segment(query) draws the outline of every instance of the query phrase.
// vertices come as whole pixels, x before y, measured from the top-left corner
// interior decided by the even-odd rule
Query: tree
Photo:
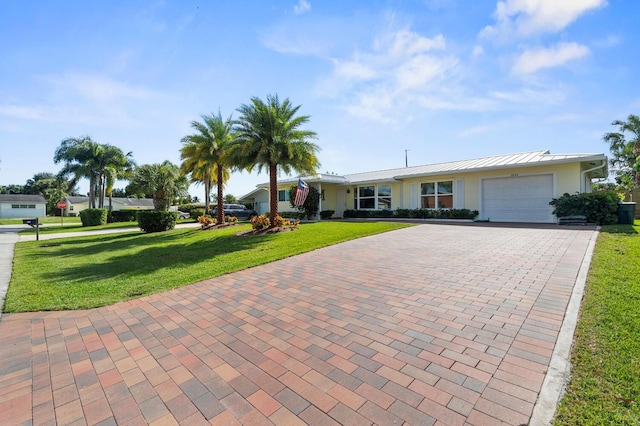
[[[55,212],[57,202],[61,200],[67,195],[68,185],[67,181],[49,172],[43,172],[37,173],[27,181],[23,189],[23,193],[26,194],[43,195],[47,202],[46,207],[48,214]]]
[[[92,208],[96,207],[95,199],[98,180],[98,176],[96,172],[96,165],[100,150],[100,144],[96,143],[88,136],[83,136],[79,138],[68,138],[62,141],[60,146],[56,150],[54,154],[54,163],[65,162],[63,168],[58,175],[62,177],[72,176],[69,187],[75,187],[81,178],[89,178],[89,204]]]
[[[320,203],[320,199],[321,195],[319,191],[313,186],[309,186],[309,192],[302,206],[296,206],[294,202],[297,189],[297,185],[290,186],[289,193],[290,205],[298,210],[298,212],[302,213],[306,219],[310,219],[314,218],[318,214]]]
[[[130,178],[132,174],[135,163],[130,152],[126,154],[120,149],[114,146],[108,145],[103,145],[103,149],[99,158],[98,163],[100,167],[98,173],[100,193],[100,202],[99,207],[104,207],[104,197],[108,196],[109,201],[108,208],[108,212],[112,211],[113,188],[116,180]]]
[[[73,176],[68,187],[74,188],[80,178],[88,178],[90,182],[89,195],[89,203],[91,207],[96,208],[96,197],[98,201],[97,206],[103,209],[105,202],[105,196],[109,195],[116,180],[127,177],[135,164],[132,158],[131,152],[125,154],[120,148],[107,144],[99,144],[87,136],[77,138],[70,138],[63,140],[54,155],[54,163],[64,162],[65,166],[59,173],[60,177]],[[111,209],[111,196],[109,196],[109,209]]]
[[[619,130],[618,132],[607,133],[603,136],[603,140],[609,144],[612,157],[610,161],[611,166],[616,172],[616,180],[623,189],[629,190],[640,187],[640,118],[636,115],[629,115],[626,122],[621,120],[612,121],[612,125],[617,126]],[[630,139],[627,139],[627,134],[629,134]]]
[[[158,164],[147,164],[138,167],[134,170],[130,184],[127,189],[139,194],[151,195],[153,199],[154,208],[159,211],[166,211],[172,203],[178,198],[188,196],[188,181],[185,175],[181,173],[179,167],[168,161]]]
[[[231,117],[224,121],[219,111],[217,115],[202,115],[203,123],[192,121],[191,126],[197,133],[183,137],[181,141],[184,145],[181,149],[181,160],[182,158],[181,170],[190,175],[192,182],[203,182],[205,191],[205,215],[209,214],[211,185],[215,183],[217,187],[217,205],[223,205],[223,191],[225,183],[229,179],[231,165],[230,150],[234,137]],[[217,223],[224,223],[224,213],[222,209],[217,209]]]
[[[224,203],[229,204],[235,204],[238,202],[236,197],[232,194],[226,194],[224,197]]]
[[[301,129],[301,126],[309,121],[309,116],[296,116],[300,105],[294,107],[287,98],[281,103],[277,95],[267,95],[266,103],[256,97],[252,98],[250,104],[243,104],[238,110],[241,114],[235,125],[238,140],[234,144],[233,155],[237,165],[250,171],[256,166],[258,173],[264,169],[268,170],[269,176],[270,206],[270,225],[274,228],[278,209],[278,196],[277,177],[279,169],[288,174],[293,170],[303,174],[313,174],[320,165],[316,153],[320,148],[309,140],[317,137],[316,132]]]

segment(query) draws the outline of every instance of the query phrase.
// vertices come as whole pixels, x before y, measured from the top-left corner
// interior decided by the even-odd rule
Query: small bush
[[[104,208],[94,208],[86,209],[80,212],[80,216],[83,227],[90,226],[94,226],[105,225],[107,222],[107,217],[108,211]]]
[[[251,224],[253,229],[255,230],[259,230],[266,229],[270,227],[270,222],[269,218],[265,215],[260,215],[262,216],[256,216],[251,219]]]
[[[304,212],[290,211],[286,211],[282,212],[279,212],[279,215],[284,218],[293,219],[299,220],[304,218],[305,214]]]
[[[324,210],[320,212],[320,216],[322,220],[326,220],[330,218],[336,212],[333,210]]]
[[[121,210],[113,211],[111,212],[109,221],[112,223],[119,222],[128,222],[137,220],[137,216],[138,210],[136,209],[123,209]]]
[[[206,216],[198,216],[197,218],[197,222],[201,224],[201,228],[205,228],[209,226],[217,224],[217,219]]]
[[[229,215],[225,216],[225,221],[230,224],[237,223],[238,220],[237,217]]]
[[[142,231],[147,233],[167,231],[168,230],[174,229],[179,214],[175,211],[140,210],[137,215],[138,224]]]
[[[553,214],[559,217],[574,216],[578,215],[587,217],[587,222],[602,225],[617,223],[617,210],[620,199],[618,195],[613,191],[604,191],[596,193],[579,193],[571,194],[565,193],[560,197],[552,200],[549,204],[554,207]]]

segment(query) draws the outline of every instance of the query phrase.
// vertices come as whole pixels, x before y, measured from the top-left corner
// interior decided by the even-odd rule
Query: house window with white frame
[[[354,200],[354,208],[364,210],[374,210],[391,209],[391,197],[392,197],[390,185],[368,185],[366,186],[361,186],[356,188]]]
[[[431,182],[421,183],[420,202],[421,208],[426,209],[448,209],[453,208],[453,181],[437,181],[435,182]]]
[[[279,190],[278,193],[278,201],[280,202],[289,201],[290,199],[289,191],[287,190]]]

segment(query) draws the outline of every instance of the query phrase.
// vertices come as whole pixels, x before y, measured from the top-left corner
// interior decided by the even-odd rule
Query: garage
[[[517,222],[550,223],[556,222],[552,213],[553,209],[549,204],[554,196],[553,174],[543,174],[542,175],[516,176],[493,178],[486,178],[481,180],[481,218],[493,222]]]

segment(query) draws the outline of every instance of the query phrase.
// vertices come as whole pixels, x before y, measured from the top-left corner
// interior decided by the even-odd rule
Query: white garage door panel
[[[549,204],[553,196],[553,174],[545,175],[484,179],[482,183],[482,218],[497,222],[555,222],[552,212],[553,208]]]

